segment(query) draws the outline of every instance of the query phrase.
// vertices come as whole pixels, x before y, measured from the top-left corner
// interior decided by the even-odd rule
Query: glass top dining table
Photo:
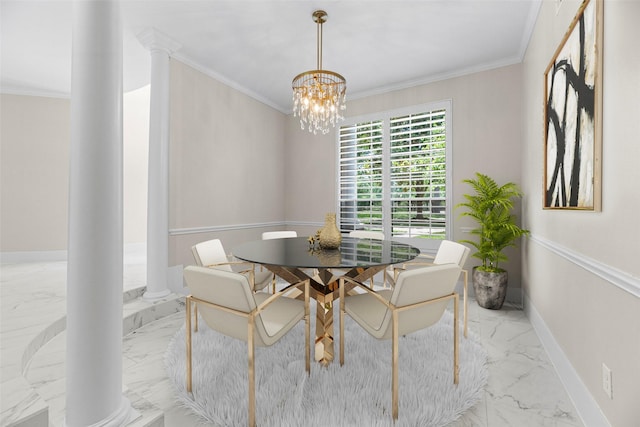
[[[306,237],[250,241],[233,248],[232,254],[235,258],[261,265],[289,283],[294,283],[310,279],[311,295],[317,302],[315,359],[326,366],[333,360],[333,301],[339,297],[339,278],[344,275],[360,283],[373,278],[377,273],[382,272],[390,265],[404,263],[413,259],[420,253],[419,249],[407,244],[389,240],[364,239],[348,237],[343,237],[339,248],[332,250],[320,249],[316,244],[313,248]],[[352,285],[347,287],[347,291],[353,289]]]
[[[299,268],[332,268],[347,269],[360,267],[365,268],[383,265],[388,265],[406,262],[416,257],[419,253],[419,249],[409,245],[389,240],[364,239],[347,237],[343,237],[339,249],[333,250],[320,249],[317,244],[313,249],[306,237],[298,237],[294,238],[286,238],[250,241],[233,248],[233,256],[249,262]]]

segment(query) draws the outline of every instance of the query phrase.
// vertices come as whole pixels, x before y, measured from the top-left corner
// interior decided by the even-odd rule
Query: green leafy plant
[[[522,197],[522,192],[515,183],[509,182],[500,186],[489,176],[476,172],[476,179],[466,179],[462,181],[468,184],[474,189],[474,194],[464,194],[465,202],[458,204],[455,208],[467,208],[460,216],[468,216],[472,218],[478,223],[478,227],[471,230],[471,234],[478,236],[478,241],[462,240],[462,242],[468,243],[475,247],[477,252],[471,255],[482,260],[482,265],[478,267],[479,270],[489,272],[501,272],[506,271],[499,267],[497,263],[509,260],[503,251],[506,247],[515,246],[515,240],[523,235],[528,235],[530,231],[520,228],[516,223],[516,216],[512,213],[514,199]]]

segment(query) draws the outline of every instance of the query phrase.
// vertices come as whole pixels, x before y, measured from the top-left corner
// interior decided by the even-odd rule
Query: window
[[[340,227],[343,232],[359,229],[383,231],[388,238],[404,238],[432,240],[440,240],[449,237],[450,199],[449,180],[451,168],[450,117],[450,101],[383,113],[370,117],[354,119],[351,123],[341,126],[338,137],[339,163],[339,208]],[[432,245],[425,244],[419,246],[428,247]]]

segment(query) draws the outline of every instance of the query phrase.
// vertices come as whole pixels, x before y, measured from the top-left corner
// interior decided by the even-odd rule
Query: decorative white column
[[[122,30],[118,0],[96,2],[76,1],[73,5],[72,79],[71,88],[71,128],[67,303],[66,403],[65,425],[71,427],[125,425],[133,413],[130,403],[122,394],[122,324],[123,260],[123,164],[122,119]]]
[[[147,289],[143,297],[150,300],[162,298],[170,293],[167,283],[168,270],[169,206],[169,126],[170,54],[180,46],[164,35],[153,29],[148,29],[137,36],[140,41],[151,53],[151,74],[148,183],[147,228]]]

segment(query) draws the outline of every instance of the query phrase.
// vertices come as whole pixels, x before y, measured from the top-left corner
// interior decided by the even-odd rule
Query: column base
[[[143,294],[142,298],[149,301],[155,301],[163,298],[167,296],[171,293],[168,289],[164,289],[166,290],[151,292],[153,291],[147,291]]]
[[[117,427],[124,426],[140,416],[140,415],[132,406],[130,402],[126,397],[122,396],[122,400],[118,409],[107,417],[89,426],[90,427]],[[68,424],[64,419],[64,427],[73,427]]]

